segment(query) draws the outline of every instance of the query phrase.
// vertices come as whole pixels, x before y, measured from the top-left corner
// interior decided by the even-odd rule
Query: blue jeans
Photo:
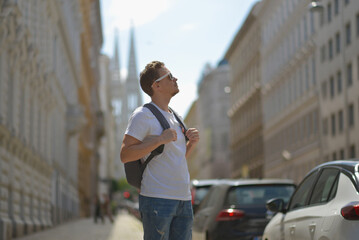
[[[192,233],[193,213],[191,201],[185,201],[166,199],[141,196],[140,194],[139,199],[139,208],[141,215],[144,231],[144,240],[192,240]]]

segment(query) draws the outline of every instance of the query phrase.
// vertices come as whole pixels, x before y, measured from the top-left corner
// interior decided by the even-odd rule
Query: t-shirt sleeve
[[[141,141],[148,135],[150,128],[148,118],[145,112],[141,111],[135,111],[130,118],[125,134],[129,135]]]

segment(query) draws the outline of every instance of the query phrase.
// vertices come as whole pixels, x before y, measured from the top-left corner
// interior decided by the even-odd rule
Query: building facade
[[[231,90],[230,107],[228,113],[230,118],[231,132],[230,136],[231,156],[231,177],[236,178],[259,178],[263,177],[264,154],[263,139],[263,126],[261,80],[261,57],[260,53],[261,41],[261,27],[259,22],[257,16],[261,3],[257,3],[252,9],[243,25],[232,42],[225,56],[229,63],[231,68]]]
[[[82,25],[80,38],[81,54],[80,76],[81,84],[77,90],[82,111],[85,121],[84,126],[79,133],[78,144],[78,165],[77,169],[78,179],[78,189],[80,205],[80,216],[87,217],[91,216],[94,198],[97,193],[98,180],[99,156],[98,150],[101,138],[104,134],[104,115],[101,111],[99,100],[99,88],[100,74],[98,61],[100,56],[100,50],[103,42],[99,0],[78,0],[80,13],[76,16],[81,16],[80,20]]]
[[[328,0],[316,1],[318,7],[313,7],[310,0],[303,1],[263,0],[254,7],[228,49],[226,56],[232,68],[231,105],[228,113],[231,118],[232,148],[232,155],[241,158],[246,158],[246,152],[250,153],[252,148],[249,144],[243,146],[242,142],[249,142],[251,138],[250,132],[263,133],[263,177],[291,178],[298,183],[311,168],[320,163],[332,160],[351,159],[358,157],[359,86],[359,1]],[[245,162],[239,162],[232,166],[235,172],[232,177],[253,177]],[[256,119],[248,120],[250,111],[262,121],[262,130],[255,131]],[[258,87],[258,80],[251,82],[251,78],[261,79]],[[261,105],[261,114],[256,110]],[[257,146],[255,150],[260,152],[261,147]],[[262,102],[259,106],[254,98]],[[242,153],[239,149],[245,149]],[[256,161],[251,159],[252,164]]]
[[[118,169],[120,164],[115,158],[116,149],[118,146],[116,140],[116,127],[115,120],[111,98],[111,83],[110,60],[106,55],[101,55],[99,63],[101,80],[99,90],[101,110],[104,114],[104,122],[105,132],[103,138],[101,139],[99,152],[100,156],[99,173],[99,184],[98,193],[100,197],[104,194],[111,194],[111,181],[114,180],[115,169]]]
[[[229,118],[227,114],[227,111],[229,107],[229,94],[228,90],[230,82],[230,76],[229,65],[224,59],[214,68],[208,65],[206,65],[202,76],[198,85],[198,101],[196,106],[198,114],[198,128],[201,133],[201,139],[197,146],[198,150],[198,158],[195,160],[198,161],[201,168],[197,175],[199,179],[210,178],[227,178],[229,175],[230,157],[229,152]]]
[[[78,143],[84,120],[78,91],[82,82],[82,60],[81,35],[84,23],[79,15],[85,15],[82,1],[26,1],[0,0],[0,194],[0,239],[10,239],[47,228],[79,215],[80,211],[80,199],[78,189],[78,154]],[[98,6],[94,0],[91,4],[91,12],[96,13]],[[102,35],[98,28],[93,33],[98,37]],[[96,59],[97,46],[91,59]],[[97,21],[100,16],[95,13]]]
[[[359,2],[351,0],[342,1],[334,0],[324,0],[320,2],[324,8],[319,9],[315,14],[319,16],[319,24],[317,36],[315,40],[317,46],[318,66],[317,70],[318,76],[319,99],[321,112],[321,123],[322,149],[323,161],[357,158],[359,149],[359,88]]]
[[[265,177],[272,177],[291,178],[298,182],[310,169],[321,161],[320,150],[319,125],[320,108],[317,89],[318,83],[317,59],[315,38],[318,31],[318,17],[307,8],[309,1],[292,1],[276,0],[274,1],[264,1],[259,15],[262,27],[262,45],[261,49],[262,61],[263,110],[264,128],[265,163],[264,168]]]
[[[187,157],[187,162],[190,175],[191,179],[195,179],[199,178],[199,174],[201,170],[202,167],[199,160],[197,159],[199,158],[198,151],[198,147],[197,147],[192,150],[192,151],[189,157]],[[185,125],[188,127],[193,127],[198,129],[198,115],[197,104],[197,100],[192,103],[192,104],[184,120]]]

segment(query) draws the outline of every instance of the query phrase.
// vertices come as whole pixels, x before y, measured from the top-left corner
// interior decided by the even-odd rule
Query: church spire
[[[118,29],[115,30],[114,45],[114,51],[111,63],[111,69],[113,72],[118,78],[113,80],[120,80],[120,71],[121,71],[119,47],[119,33]]]
[[[137,69],[135,46],[134,25],[132,21],[131,25],[130,36],[130,47],[129,56],[128,69],[128,73],[126,83],[126,88],[128,92],[126,93],[130,94],[134,94],[131,96],[136,96],[137,100],[134,103],[134,107],[136,107],[140,105],[142,105],[142,93],[141,95],[139,80],[137,70]]]
[[[128,75],[128,80],[133,81],[137,80],[138,79],[137,74],[137,70],[136,57],[135,48],[134,29],[133,23],[132,23],[130,35],[130,49],[129,56]]]

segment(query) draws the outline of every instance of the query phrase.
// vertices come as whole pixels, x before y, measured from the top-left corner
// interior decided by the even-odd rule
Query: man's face
[[[171,97],[175,96],[179,91],[179,89],[177,83],[177,78],[172,76],[171,72],[165,67],[161,67],[163,68],[159,69],[159,73],[160,77],[153,83],[153,87],[159,87],[159,90],[164,93],[167,93],[171,95]]]

